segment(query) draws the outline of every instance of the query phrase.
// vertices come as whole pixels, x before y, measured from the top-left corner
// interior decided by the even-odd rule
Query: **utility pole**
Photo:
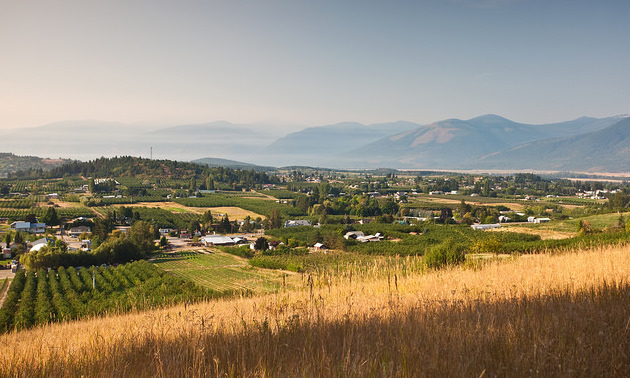
[[[152,160],[152,151],[153,147],[151,145],[150,150],[150,160]]]

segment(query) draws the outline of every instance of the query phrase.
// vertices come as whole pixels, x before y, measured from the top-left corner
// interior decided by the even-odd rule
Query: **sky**
[[[569,120],[584,116],[603,117],[630,113],[630,41],[630,1],[526,0],[345,1],[137,0],[1,0],[0,13],[0,129],[38,126],[54,122],[86,119],[158,126],[219,121],[310,126],[355,121],[367,124],[404,120],[424,124],[450,118],[467,119],[492,112],[518,122],[538,124]]]

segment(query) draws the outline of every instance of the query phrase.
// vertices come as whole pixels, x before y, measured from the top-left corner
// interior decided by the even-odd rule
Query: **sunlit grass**
[[[555,255],[533,255],[507,259],[491,259],[474,266],[469,265],[433,272],[401,270],[391,264],[358,269],[346,269],[335,275],[330,270],[303,276],[301,288],[297,291],[283,290],[271,295],[228,299],[128,315],[53,325],[0,337],[4,350],[0,357],[0,376],[47,376],[456,376],[628,376],[630,369],[628,347],[630,340],[630,248],[613,246],[587,251],[579,251]]]

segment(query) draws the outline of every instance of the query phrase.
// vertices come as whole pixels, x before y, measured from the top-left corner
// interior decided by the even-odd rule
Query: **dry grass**
[[[189,207],[173,202],[139,202],[132,204],[122,205],[120,206],[133,207],[140,207],[161,208],[170,211],[193,212],[198,214],[202,214],[209,210],[210,210],[215,217],[219,214],[226,214],[230,220],[242,220],[249,216],[253,219],[260,217],[264,219],[264,216],[251,211],[246,210],[236,207]],[[255,197],[259,199],[261,198]]]
[[[569,238],[577,235],[577,232],[555,231],[556,230],[528,227],[509,226],[504,226],[500,228],[486,230],[492,232],[512,232],[529,234],[534,235],[539,235],[543,241],[544,240],[554,239],[556,240]]]
[[[304,290],[253,298],[242,298],[51,326],[2,336],[3,352],[0,356],[0,376],[358,376],[630,376],[630,247],[611,247],[602,249],[553,256],[545,255],[527,256],[506,261],[491,261],[476,269],[458,268],[425,274],[404,272],[389,264],[387,268],[377,266],[362,275],[347,273],[337,276],[304,277]],[[383,278],[373,278],[377,269]]]

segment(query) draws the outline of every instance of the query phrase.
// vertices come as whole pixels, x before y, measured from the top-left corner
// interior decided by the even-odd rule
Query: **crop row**
[[[192,207],[237,207],[257,213],[266,216],[270,216],[273,209],[278,209],[279,213],[285,217],[301,216],[306,215],[302,210],[286,204],[279,204],[274,201],[267,200],[229,196],[217,193],[199,198],[191,198],[177,199],[174,201],[185,206]]]
[[[144,261],[140,261],[115,267],[94,267],[78,270],[72,267],[48,272],[42,269],[37,272],[18,271],[9,290],[4,304],[0,310],[0,328],[2,332],[25,329],[51,322],[79,319],[107,313],[123,313],[133,309],[142,309],[177,303],[183,301],[195,301],[211,297],[217,294],[195,285],[191,282],[166,273],[154,265]]]
[[[47,207],[37,207],[39,208],[23,209],[10,209],[0,208],[0,217],[4,217],[14,219],[23,219],[30,214],[35,214],[36,217],[40,217],[45,214]],[[57,208],[56,211],[60,218],[71,219],[79,217],[93,217],[94,213],[90,209],[82,207],[70,207],[66,208]]]
[[[4,200],[0,201],[0,208],[23,209],[28,209],[35,205],[35,201],[32,199],[15,199],[13,200]]]

